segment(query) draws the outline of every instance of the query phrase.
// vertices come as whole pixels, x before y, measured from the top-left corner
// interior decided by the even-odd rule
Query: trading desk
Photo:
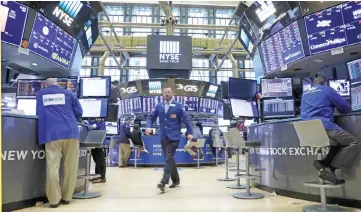
[[[303,182],[318,181],[318,173],[313,166],[313,162],[316,158],[316,148],[312,148],[300,147],[298,138],[292,123],[301,119],[296,118],[286,120],[264,123],[250,126],[248,133],[248,140],[257,140],[262,142],[261,148],[250,149],[250,161],[256,167],[266,169],[256,173],[261,175],[261,179],[256,181],[256,186],[265,190],[287,196],[314,201],[319,201],[319,189],[304,186]],[[355,207],[361,207],[361,194],[360,190],[361,180],[361,152],[353,162],[353,169],[337,171],[337,174],[346,180],[346,184],[340,189],[327,190],[328,200],[336,204]],[[352,113],[345,115],[335,115],[335,122],[361,140],[361,113]],[[328,148],[323,149],[323,155],[327,154]]]
[[[37,116],[30,116],[7,114],[8,115],[3,114],[2,117],[2,192],[2,204],[3,211],[11,211],[30,206],[34,206],[37,201],[47,201],[45,192],[46,176],[45,145],[38,145],[38,137]],[[80,150],[79,159],[79,174],[85,174],[86,154],[86,150]],[[76,191],[79,192],[83,190],[84,184],[84,180],[77,180]],[[85,129],[80,128],[81,136],[84,137]]]

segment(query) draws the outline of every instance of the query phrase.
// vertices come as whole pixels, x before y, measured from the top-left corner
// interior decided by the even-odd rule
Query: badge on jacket
[[[175,114],[171,114],[170,117],[172,118],[176,118],[178,116]]]

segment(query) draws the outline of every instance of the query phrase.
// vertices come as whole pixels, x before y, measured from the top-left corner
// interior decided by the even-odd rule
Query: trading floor
[[[123,169],[115,168],[107,168],[107,182],[103,184],[92,184],[90,188],[102,192],[102,197],[94,199],[84,200],[73,200],[70,205],[60,207],[56,209],[51,209],[47,204],[36,207],[19,210],[25,212],[32,211],[36,212],[49,211],[85,211],[89,212],[94,211],[120,211],[124,212],[131,211],[164,212],[219,212],[256,212],[260,211],[265,212],[285,212],[302,211],[302,207],[309,205],[316,204],[311,202],[285,197],[274,195],[252,188],[252,191],[256,191],[265,194],[265,198],[257,200],[242,200],[233,198],[231,195],[236,192],[245,190],[234,190],[226,188],[225,186],[236,182],[220,182],[215,179],[224,175],[224,167],[207,167],[203,169],[197,169],[190,167],[180,168],[181,186],[174,189],[166,189],[166,193],[160,195],[159,190],[156,186],[163,173],[162,169],[150,168],[131,169],[133,168]]]

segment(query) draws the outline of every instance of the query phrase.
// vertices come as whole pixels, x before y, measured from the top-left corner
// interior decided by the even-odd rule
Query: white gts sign
[[[137,92],[137,88],[134,86],[130,87],[124,88],[120,88],[120,92],[123,93],[127,93],[131,94],[132,93],[136,93]]]
[[[187,92],[196,92],[198,91],[198,87],[195,85],[185,85],[185,86],[181,84],[177,84],[176,87],[177,85],[177,90],[183,90]]]
[[[179,41],[160,41],[160,48],[159,46],[160,52],[159,57],[160,63],[179,63],[180,61],[180,57],[181,55],[179,49]]]

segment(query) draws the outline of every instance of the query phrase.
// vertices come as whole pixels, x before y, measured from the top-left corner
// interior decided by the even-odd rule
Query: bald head
[[[58,85],[58,83],[56,79],[54,78],[49,78],[47,79],[46,80],[46,86],[48,87],[49,86]]]

